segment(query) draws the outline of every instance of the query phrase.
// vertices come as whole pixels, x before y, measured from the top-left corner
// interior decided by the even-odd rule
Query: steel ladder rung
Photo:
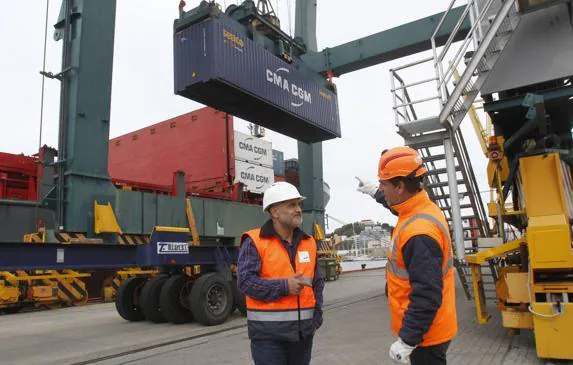
[[[471,204],[462,204],[461,206],[460,204],[460,209],[466,209],[473,208]],[[443,211],[452,209],[451,208],[451,206],[447,206],[445,207],[441,207],[442,212]]]
[[[427,185],[427,188],[434,188],[447,187],[449,184],[449,182],[444,182],[434,183]],[[465,180],[461,179],[459,180],[458,180],[455,182],[459,185],[464,185],[466,184]]]
[[[461,218],[462,220],[467,219],[474,219],[478,217],[475,216],[462,216]],[[451,221],[452,220],[451,218],[447,218],[447,220]]]
[[[447,173],[447,168],[437,168],[439,169],[428,170],[427,173],[429,175],[436,175],[443,174]],[[455,170],[458,171],[460,171],[461,170],[459,166],[455,166]]]
[[[440,154],[438,155],[433,155],[425,157],[422,157],[423,162],[433,162],[438,161],[445,160],[445,154]],[[454,154],[454,158],[457,157],[455,153]]]
[[[447,199],[447,200],[451,199],[451,196],[448,194],[444,194],[446,195],[438,195],[434,196],[434,199],[437,200],[442,200]],[[467,192],[458,192],[460,199],[466,196],[467,196]]]

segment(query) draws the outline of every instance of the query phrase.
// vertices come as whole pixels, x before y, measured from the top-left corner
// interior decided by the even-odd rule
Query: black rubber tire
[[[174,324],[181,324],[193,321],[193,315],[188,305],[188,298],[192,284],[189,276],[179,274],[171,277],[165,281],[161,290],[159,297],[159,305],[161,309],[161,312],[166,321],[168,321]]]
[[[2,311],[6,314],[15,314],[20,312],[24,307],[25,306],[15,306],[11,307],[7,307],[0,310],[1,311]]]
[[[145,318],[150,321],[156,323],[164,323],[166,320],[161,310],[159,303],[159,301],[161,290],[168,277],[167,275],[159,275],[152,278],[146,282],[142,290],[140,298],[140,306]]]
[[[200,276],[194,283],[189,299],[191,310],[197,322],[209,326],[221,324],[227,319],[234,307],[233,298],[233,293],[230,284],[221,275],[214,273],[210,273]],[[211,306],[222,305],[222,307],[215,309]],[[218,301],[215,303],[209,303],[209,299]]]
[[[116,308],[119,315],[126,320],[134,322],[137,321],[141,321],[145,319],[144,314],[143,314],[139,305],[139,298],[141,291],[141,289],[147,278],[133,277],[124,281],[120,286],[117,291],[115,302]]]
[[[246,316],[247,312],[246,303],[246,296],[242,293],[239,290],[237,284],[237,279],[233,277],[232,290],[233,294],[234,306],[241,314],[241,315]]]

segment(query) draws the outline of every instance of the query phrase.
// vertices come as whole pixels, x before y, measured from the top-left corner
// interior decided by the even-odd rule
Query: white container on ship
[[[242,182],[245,186],[245,190],[255,193],[259,193],[261,194],[274,183],[274,171],[272,167],[266,167],[246,162],[239,160],[235,160],[235,183]]]
[[[271,168],[272,170],[273,164],[272,143],[234,130],[234,145],[235,159],[238,160]]]

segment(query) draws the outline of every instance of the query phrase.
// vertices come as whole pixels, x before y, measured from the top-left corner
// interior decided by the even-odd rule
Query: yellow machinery
[[[7,313],[15,313],[26,307],[51,309],[63,306],[74,306],[86,304],[90,300],[95,300],[107,302],[115,299],[116,292],[122,282],[132,277],[149,277],[157,274],[157,270],[142,270],[138,268],[128,268],[121,270],[107,273],[93,272],[79,272],[71,270],[43,270],[8,272],[0,272],[0,311]],[[100,276],[100,280],[90,281],[90,278]]]
[[[134,277],[150,277],[154,276],[158,274],[158,270],[144,270],[137,268],[127,268],[122,270],[117,271],[114,276],[109,276],[105,278],[103,282],[102,295],[102,301],[107,302],[114,301],[116,296],[117,291],[123,282],[128,279]]]
[[[62,305],[78,305],[85,304],[88,299],[88,293],[85,284],[80,279],[91,275],[70,270],[51,270],[41,271],[37,270],[32,272],[25,271],[9,272],[0,272],[0,310],[9,313],[14,313],[20,310],[25,306],[29,306],[49,308]]]
[[[313,223],[313,236],[317,243],[318,249],[317,254],[320,267],[324,268],[325,276],[325,280],[337,280],[342,272],[342,265],[341,267],[342,258],[337,253],[332,242],[326,239],[326,235],[323,228],[317,223]],[[334,270],[329,269],[334,266]]]
[[[497,191],[497,199],[489,204],[489,215],[495,219],[502,244],[498,246],[467,257],[472,274],[478,321],[484,324],[489,318],[486,307],[481,265],[489,261],[494,262],[498,270],[499,278],[496,283],[496,293],[504,327],[514,331],[523,329],[534,330],[537,354],[540,358],[573,359],[573,347],[570,342],[573,337],[573,256],[571,230],[571,221],[573,217],[573,183],[570,165],[566,162],[568,155],[565,151],[544,149],[516,155],[512,165],[518,166],[513,172],[508,170],[508,159],[503,150],[504,140],[500,137],[493,137],[490,141],[490,161],[488,172],[490,186]],[[502,191],[508,181],[514,181],[510,206],[506,204],[507,191]],[[505,230],[507,224],[521,231],[512,237],[509,231]]]
[[[82,305],[91,300],[95,300],[107,302],[115,300],[117,290],[124,281],[133,277],[150,277],[158,274],[158,270],[145,270],[138,268],[125,268],[115,271],[106,270],[86,272],[80,272],[69,270],[43,270],[10,272],[6,271],[0,271],[0,311],[7,313],[15,313],[26,307],[50,309],[63,306]],[[135,235],[123,234],[110,204],[101,205],[96,202],[94,204],[94,224],[96,232],[110,232],[120,234],[120,241],[124,244],[141,244],[149,242],[149,235]],[[190,199],[186,199],[186,214],[191,234],[191,244],[199,245],[199,237]],[[101,243],[88,239],[82,234],[63,233],[58,236],[63,243],[81,242]],[[25,235],[24,242],[32,244],[47,244],[44,231]],[[187,274],[191,276],[199,273],[199,266],[186,268]]]

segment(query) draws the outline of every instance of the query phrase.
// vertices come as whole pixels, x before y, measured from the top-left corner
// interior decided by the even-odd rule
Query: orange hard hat
[[[378,172],[378,176],[380,180],[388,180],[397,177],[419,177],[426,173],[426,170],[423,165],[422,159],[415,149],[402,146],[383,151],[379,161]]]

